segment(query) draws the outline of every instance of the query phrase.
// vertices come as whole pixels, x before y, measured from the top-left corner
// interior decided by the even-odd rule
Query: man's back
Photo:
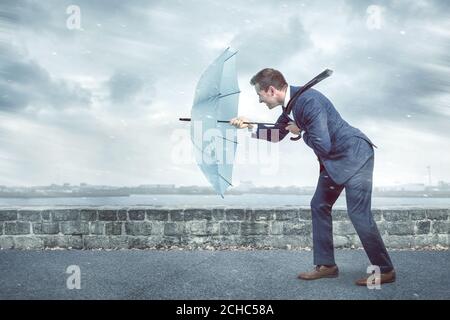
[[[294,117],[303,120],[311,121],[311,119],[306,119],[302,117],[304,110],[302,107],[306,106],[309,102],[313,102],[316,107],[324,109],[326,113],[327,126],[331,144],[335,146],[339,145],[344,141],[352,136],[358,136],[372,143],[368,137],[358,129],[352,126],[345,121],[328,98],[320,92],[314,89],[309,89],[302,94],[299,98],[293,109]],[[293,93],[295,93],[301,87],[292,87]],[[306,129],[305,123],[299,123],[301,128]]]
[[[346,180],[364,164],[373,154],[372,143],[368,137],[358,129],[350,125],[344,120],[328,98],[318,91],[313,89],[309,89],[302,94],[297,100],[292,110],[294,119],[297,125],[304,130],[303,138],[306,144],[311,147],[332,177],[337,183],[342,183]],[[291,87],[292,96],[301,87]],[[365,144],[361,139],[368,141]]]

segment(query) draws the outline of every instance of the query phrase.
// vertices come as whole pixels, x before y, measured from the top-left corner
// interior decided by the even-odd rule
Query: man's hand
[[[294,134],[299,135],[301,131],[302,130],[298,127],[297,126],[294,122],[290,122],[289,121],[288,126],[285,127],[285,129]]]
[[[243,117],[238,117],[230,120],[230,124],[234,126],[239,129],[247,128],[252,129],[253,127],[253,125],[251,124],[247,124],[243,122],[249,122],[249,120],[247,118]]]

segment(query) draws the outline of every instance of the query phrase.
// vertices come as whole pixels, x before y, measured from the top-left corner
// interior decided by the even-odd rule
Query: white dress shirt
[[[291,92],[290,87],[289,85],[288,85],[285,96],[284,103],[283,102],[283,107],[286,107],[291,97],[290,90]]]

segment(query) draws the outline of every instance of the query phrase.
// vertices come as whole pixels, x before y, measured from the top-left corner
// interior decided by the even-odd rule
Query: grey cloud
[[[387,52],[384,46],[378,48],[374,47],[369,52],[365,50],[355,50],[350,60],[360,61],[370,54],[372,59],[357,65],[361,70],[357,71],[367,75],[360,81],[346,100],[352,105],[352,110],[358,112],[358,117],[382,121],[387,118],[396,121],[406,121],[414,123],[422,129],[426,129],[436,132],[448,131],[448,121],[432,104],[434,98],[449,91],[450,85],[448,75],[445,71],[427,66],[425,61],[436,61],[434,57],[424,53],[419,50],[406,56],[404,51],[392,43]],[[355,104],[354,98],[358,96],[358,92],[363,95]],[[347,67],[351,69],[352,63],[348,62]],[[357,56],[358,52],[362,55]]]
[[[450,79],[447,71],[450,64],[449,36],[432,32],[426,28],[432,26],[444,27],[447,19],[441,10],[447,5],[437,1],[430,1],[423,9],[409,2],[401,1],[391,2],[383,1],[375,3],[386,7],[385,15],[388,23],[379,30],[369,31],[365,25],[366,8],[373,3],[369,1],[345,1],[351,11],[350,18],[355,20],[356,14],[361,29],[355,30],[351,40],[332,57],[336,73],[334,80],[341,75],[350,80],[353,86],[349,87],[344,84],[334,84],[339,89],[335,101],[355,120],[362,119],[374,121],[394,121],[401,125],[413,126],[436,133],[448,132],[448,115],[441,112],[449,108],[450,102],[443,97],[450,91]],[[326,59],[318,54],[317,59]]]
[[[74,83],[60,79],[53,79],[46,70],[34,61],[28,60],[12,48],[4,46],[0,46],[1,53],[0,72],[1,77],[0,82],[1,93],[0,98],[0,110],[12,112],[18,111],[30,106],[39,108],[46,107],[63,108],[73,106],[84,108],[90,105],[91,93]]]
[[[385,14],[395,16],[397,22],[401,22],[413,18],[413,19],[417,18],[428,17],[430,14],[435,15],[444,15],[450,8],[450,2],[443,0],[431,0],[414,2],[406,0],[390,1],[392,0],[380,0],[376,1],[370,0],[344,0],[348,8],[354,14],[361,16],[366,16],[366,9],[371,5],[377,5],[386,8]]]
[[[58,30],[60,25],[65,26],[65,7],[58,2],[45,4],[41,2],[28,0],[4,0],[0,6],[0,11],[5,18],[10,28],[17,30],[20,29],[30,30],[37,34],[49,34]],[[60,8],[61,15],[58,15],[58,11],[57,8]]]
[[[233,40],[232,45],[240,51],[238,62],[239,70],[246,72],[256,73],[260,69],[266,67],[270,63],[275,64],[306,48],[312,44],[298,16],[292,16],[288,18],[288,22],[286,26],[282,19],[275,19],[259,25],[259,28],[249,28],[249,30],[243,29],[241,33]]]
[[[0,13],[6,17],[16,25],[23,28],[27,28],[36,33],[66,31],[66,21],[69,15],[66,11],[69,6],[74,5],[80,7],[82,22],[86,22],[88,26],[103,21],[111,22],[121,17],[127,17],[132,13],[139,15],[140,11],[133,9],[146,4],[142,1],[130,1],[110,0],[106,1],[102,0],[85,1],[81,0],[76,1],[68,0],[52,0],[48,1],[26,0],[3,0],[0,6]],[[94,17],[102,21],[94,21]]]
[[[128,165],[123,156],[145,158],[149,153],[158,154],[152,158],[153,168],[134,161],[130,181],[151,172],[155,177],[156,167],[168,168],[168,138],[174,129],[187,127],[175,120],[180,116],[188,115],[196,82],[204,68],[229,44],[239,51],[237,62],[240,76],[249,76],[265,66],[282,66],[289,75],[287,80],[312,76],[319,66],[333,64],[336,74],[317,88],[330,88],[323,93],[335,93],[332,100],[350,122],[358,127],[358,121],[373,122],[375,127],[395,123],[401,128],[429,130],[436,134],[448,134],[448,116],[441,115],[447,104],[440,98],[449,92],[450,41],[444,36],[448,26],[446,15],[450,5],[448,1],[336,1],[226,1],[98,1],[86,0],[36,1],[0,1],[0,17],[14,27],[13,37],[16,44],[23,45],[23,52],[0,50],[0,110],[7,111],[13,124],[17,116],[11,112],[23,110],[32,105],[38,108],[51,108],[50,112],[32,114],[27,120],[41,126],[42,130],[57,128],[66,139],[62,139],[69,149],[76,144],[88,163],[96,163],[90,167],[111,169],[111,178]],[[373,3],[386,7],[385,17],[388,23],[380,30],[368,32],[365,25],[366,8]],[[81,7],[81,32],[66,29],[66,7],[75,3]],[[345,38],[345,46],[326,52],[317,47],[330,34]],[[3,143],[9,144],[12,156],[19,154],[13,138]],[[296,56],[307,58],[299,63],[287,65]],[[426,26],[441,28],[443,32],[426,32]],[[68,73],[79,80],[83,87],[66,77]],[[243,92],[250,89],[247,81],[240,86]],[[178,181],[178,177],[168,175],[162,179]],[[13,133],[5,126],[5,135]],[[407,33],[403,36],[398,33],[404,29]],[[46,156],[41,156],[41,162],[45,163]],[[421,8],[420,3],[429,4]]]
[[[134,72],[132,70],[128,71],[117,71],[114,73],[106,84],[110,93],[109,97],[108,108],[114,108],[109,111],[122,114],[124,113],[128,116],[134,116],[144,113],[147,109],[152,107],[153,100],[156,90],[154,86],[154,79],[147,74],[141,75],[138,71]]]
[[[219,38],[228,32],[237,34],[231,44],[240,50],[239,69],[254,72],[259,66],[255,61],[271,61],[285,58],[307,44],[307,36],[302,28],[301,23],[297,18],[287,16],[288,11],[280,14],[278,5],[258,6],[258,2],[252,1],[244,5],[239,1],[221,2],[199,1],[186,2],[178,1],[132,1],[128,2],[116,1],[76,1],[81,10],[81,21],[83,32],[69,31],[65,24],[66,15],[65,8],[74,2],[66,0],[56,2],[18,1],[22,4],[13,10],[19,19],[18,26],[39,36],[45,35],[70,47],[75,39],[79,44],[78,51],[81,46],[91,51],[90,56],[97,60],[99,68],[117,64],[141,71],[143,64],[157,72],[163,72],[168,76],[177,76],[200,69],[210,62],[211,57],[205,49],[205,44],[213,38]],[[263,21],[258,18],[272,12],[280,18]],[[258,23],[258,28],[252,27]]]
[[[119,72],[114,74],[110,79],[108,83],[111,94],[110,94],[112,102],[117,103],[122,103],[127,100],[128,100],[138,93],[142,88],[144,84],[142,79],[133,75]]]
[[[0,23],[1,21],[3,25],[14,23],[18,21],[18,16],[17,16],[15,7],[17,6],[18,2],[17,2],[13,0],[5,0],[0,3]]]

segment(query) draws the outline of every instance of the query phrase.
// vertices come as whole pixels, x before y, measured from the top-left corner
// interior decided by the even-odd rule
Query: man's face
[[[259,98],[259,102],[261,103],[265,103],[269,109],[271,109],[279,105],[279,103],[277,100],[275,93],[276,93],[274,87],[270,86],[267,91],[261,90],[259,84],[256,84],[255,87],[256,92]]]

